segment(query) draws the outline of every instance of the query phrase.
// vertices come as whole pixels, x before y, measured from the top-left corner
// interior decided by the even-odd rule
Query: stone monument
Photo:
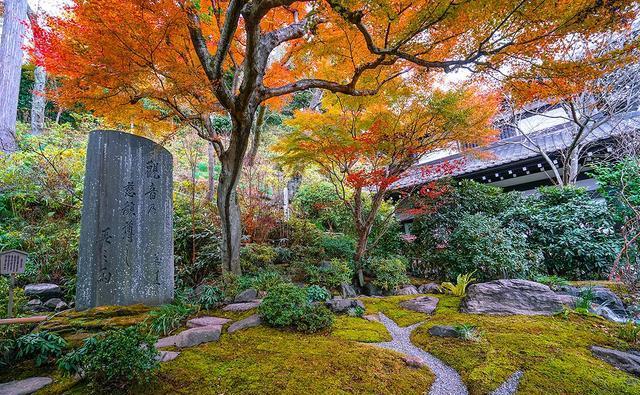
[[[148,305],[157,305],[170,302],[173,298],[174,289],[172,183],[172,155],[164,148],[145,138],[117,131],[99,130],[90,133],[86,160],[76,296],[76,309],[80,310],[103,305],[127,305],[141,303]]]

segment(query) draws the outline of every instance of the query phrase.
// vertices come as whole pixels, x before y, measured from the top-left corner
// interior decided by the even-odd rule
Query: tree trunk
[[[34,70],[34,85],[32,93],[31,122],[31,133],[35,135],[41,134],[45,125],[45,115],[46,99],[44,95],[46,82],[46,69],[42,66],[36,66]]]
[[[4,0],[4,20],[0,44],[0,151],[13,152],[17,150],[17,146],[15,134],[21,70],[23,56],[22,43],[25,32],[25,21],[27,17],[27,11],[28,5],[26,0]]]
[[[231,139],[227,150],[220,156],[221,168],[217,191],[217,205],[221,221],[222,239],[222,265],[223,273],[233,273],[237,275],[241,275],[240,258],[240,246],[242,233],[240,209],[237,197],[237,185],[239,181],[250,134],[251,126],[253,119],[249,119],[248,123],[246,119],[244,125],[234,120],[233,130],[231,134]],[[246,118],[254,118],[250,116]]]
[[[572,152],[567,153],[566,163],[565,164],[563,170],[564,185],[575,185],[577,178],[580,166],[579,161],[579,151],[576,147]]]
[[[216,188],[216,184],[214,171],[215,163],[215,150],[212,142],[208,142],[207,146],[208,148],[208,187],[207,194],[206,198],[208,202],[212,202],[214,198],[214,192]]]
[[[260,138],[262,126],[263,125],[266,106],[259,106],[258,112],[255,124],[253,128],[253,137],[251,147],[247,159],[248,165],[252,167],[255,163],[255,159],[257,155],[260,142]]]

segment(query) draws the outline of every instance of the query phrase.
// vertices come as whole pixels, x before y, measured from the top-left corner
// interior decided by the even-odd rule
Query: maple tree
[[[367,251],[370,234],[382,203],[387,199],[390,187],[426,154],[441,149],[456,147],[484,145],[494,137],[495,131],[490,124],[497,107],[497,96],[469,88],[445,91],[431,90],[421,94],[419,87],[406,84],[394,84],[381,91],[377,96],[351,97],[339,94],[328,96],[323,102],[325,111],[300,110],[288,123],[296,130],[284,137],[275,148],[281,155],[280,160],[286,165],[293,167],[314,165],[334,186],[338,196],[351,212],[357,235],[356,250],[354,257],[361,287],[363,284],[362,261]],[[447,171],[439,166],[436,171]]]
[[[279,106],[291,93],[314,88],[355,96],[373,95],[387,82],[409,73],[416,77],[465,68],[482,75],[527,80],[552,70],[556,76],[574,76],[595,70],[614,61],[620,50],[569,58],[562,57],[570,38],[578,37],[588,41],[602,33],[625,30],[634,16],[636,0],[616,0],[529,1],[521,0],[383,0],[379,1],[357,0],[296,1],[288,0],[82,0],[72,5],[64,17],[48,19],[50,29],[41,50],[48,72],[65,79],[56,97],[69,106],[76,102],[116,123],[142,125],[135,132],[151,134],[186,125],[212,143],[222,167],[217,189],[217,204],[221,218],[222,233],[223,270],[239,273],[240,215],[236,190],[259,105]],[[217,112],[228,113],[232,126],[223,136],[210,126],[210,116]]]

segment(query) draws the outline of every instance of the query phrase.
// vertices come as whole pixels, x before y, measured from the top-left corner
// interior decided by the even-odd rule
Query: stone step
[[[187,328],[193,328],[211,326],[220,326],[225,324],[231,321],[230,319],[208,316],[203,316],[188,320],[186,324]]]
[[[26,379],[22,380],[18,380],[0,384],[0,394],[5,395],[24,395],[31,394],[52,383],[52,379],[48,377],[33,377]]]
[[[199,327],[188,329],[176,335],[163,338],[158,341],[155,346],[157,348],[162,348],[176,346],[174,347],[183,348],[192,347],[204,343],[216,341],[219,339],[222,329],[222,325],[213,325],[211,326]]]

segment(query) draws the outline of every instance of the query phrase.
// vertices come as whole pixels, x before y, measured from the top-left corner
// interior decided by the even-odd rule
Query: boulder
[[[357,296],[357,294],[353,286],[352,285],[343,283],[342,285],[341,283],[341,293],[343,298],[352,298]]]
[[[204,317],[199,317],[188,320],[186,324],[187,328],[192,328],[210,326],[221,326],[231,321],[230,319],[216,317],[206,316],[202,316]]]
[[[434,297],[428,296],[417,297],[417,298],[401,302],[399,305],[404,308],[414,311],[427,314],[432,314],[436,308],[439,301],[439,299]]]
[[[257,299],[258,295],[258,291],[252,288],[248,289],[243,291],[236,296],[234,300],[234,303],[242,303],[251,302],[256,299]]]
[[[261,301],[260,299],[255,299],[255,300],[247,302],[239,303],[233,303],[228,305],[223,308],[223,311],[245,311],[257,308],[260,305]]]
[[[181,348],[192,347],[204,343],[215,341],[219,339],[222,330],[221,326],[207,326],[205,327],[200,327],[188,329],[176,335],[163,338],[158,341],[155,346],[157,348],[161,348],[175,346]]]
[[[432,282],[420,285],[417,289],[419,294],[436,294],[441,293],[441,289],[439,285],[433,282]]]
[[[0,394],[7,395],[24,395],[31,394],[48,385],[52,383],[52,379],[48,377],[33,377],[27,379],[21,380],[17,380],[5,383],[0,384]]]
[[[592,302],[597,305],[605,306],[618,316],[623,317],[627,317],[627,312],[621,299],[612,291],[608,288],[604,287],[595,287],[591,289],[593,290],[594,297]]]
[[[556,293],[564,295],[568,295],[572,296],[577,297],[579,296],[581,291],[580,288],[574,286],[566,285],[560,285],[562,286],[558,286],[554,289]]]
[[[44,301],[54,298],[58,298],[62,297],[62,291],[59,286],[55,284],[45,283],[39,283],[37,284],[30,284],[25,286],[24,291],[25,296],[33,298],[37,298]]]
[[[455,328],[451,326],[443,326],[435,325],[437,326],[432,326],[428,331],[431,336],[444,337],[455,337],[455,338],[459,337],[459,335]]]
[[[24,310],[30,312],[38,313],[39,312],[44,312],[48,311],[48,308],[44,306],[42,302],[38,299],[32,299],[25,305]]]
[[[261,316],[257,314],[252,315],[246,318],[231,324],[227,330],[228,333],[232,333],[236,331],[245,329],[257,326],[262,324]]]
[[[513,279],[515,280],[499,280],[471,285],[468,288],[466,297],[462,300],[460,311],[464,313],[500,315],[551,315],[563,310],[563,299],[545,285],[531,281]]]
[[[412,285],[407,285],[394,291],[394,295],[416,295],[419,293],[416,287]]]
[[[384,294],[383,290],[377,287],[371,283],[366,283],[363,288],[363,293],[368,296],[383,296]]]
[[[364,309],[364,305],[361,301],[353,299],[341,299],[335,298],[325,302],[326,306],[335,313],[345,313],[351,308],[362,307],[360,308]]]
[[[594,356],[606,362],[619,369],[636,376],[640,377],[640,356],[634,355],[634,354],[617,350],[595,346],[591,346],[591,351]]]
[[[59,298],[51,298],[44,303],[44,306],[52,310],[54,310],[59,303],[65,303]]]
[[[166,362],[170,361],[174,359],[181,354],[179,353],[181,352],[167,351],[159,351],[159,355],[155,359],[159,362]]]
[[[57,303],[54,310],[57,312],[65,310],[67,310],[69,307],[67,303],[63,301],[61,301]]]

